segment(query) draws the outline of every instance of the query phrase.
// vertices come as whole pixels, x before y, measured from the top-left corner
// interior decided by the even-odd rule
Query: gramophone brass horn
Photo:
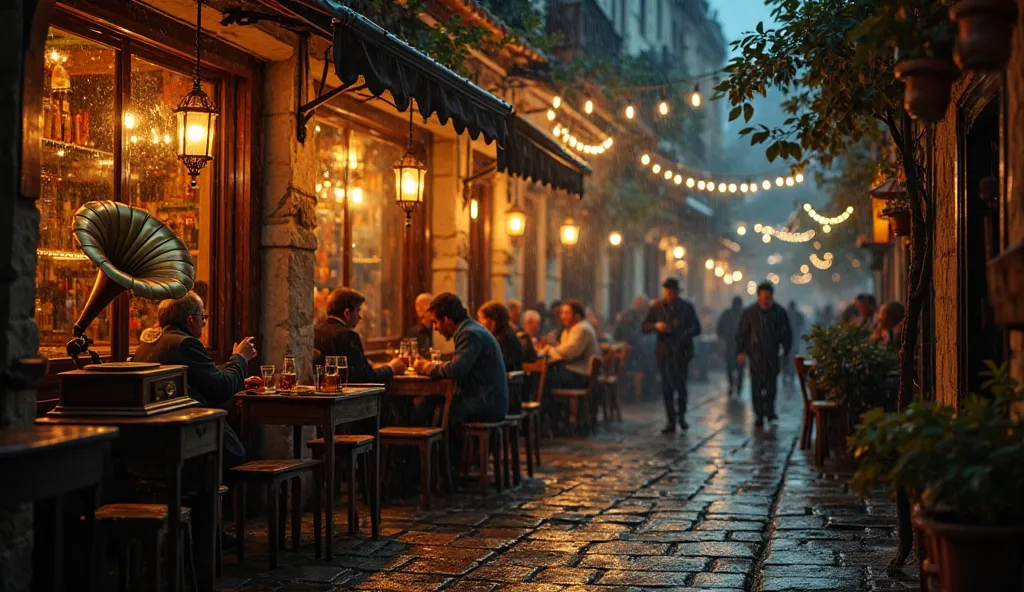
[[[171,229],[144,210],[113,201],[93,201],[85,204],[75,214],[73,232],[83,251],[99,268],[96,282],[85,306],[74,327],[75,337],[81,337],[90,323],[113,299],[126,290],[130,290],[134,295],[153,300],[177,298],[186,294],[194,284],[195,264],[186,246]]]

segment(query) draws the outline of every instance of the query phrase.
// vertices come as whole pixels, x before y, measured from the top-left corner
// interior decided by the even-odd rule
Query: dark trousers
[[[774,414],[777,389],[777,378],[779,371],[778,367],[752,362],[750,366],[751,382],[751,391],[753,407],[757,417],[770,417]]]
[[[661,375],[663,396],[667,418],[670,425],[674,425],[677,418],[676,403],[678,400],[678,411],[679,417],[685,417],[688,398],[686,382],[689,361],[689,357],[668,356],[658,360],[659,370]]]
[[[730,393],[734,391],[737,393],[741,392],[744,380],[744,364],[739,363],[737,359],[737,353],[733,351],[726,351],[725,356],[725,366],[727,371]]]

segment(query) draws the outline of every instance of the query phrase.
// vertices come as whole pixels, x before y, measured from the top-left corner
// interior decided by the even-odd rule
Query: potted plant
[[[890,226],[894,235],[899,236],[909,236],[911,231],[911,214],[909,206],[909,199],[904,189],[897,194],[886,198],[886,208],[882,210],[881,214],[889,218]]]
[[[862,415],[862,423],[847,442],[858,464],[850,485],[863,496],[882,483],[909,491],[920,506],[914,517],[917,528],[923,533],[928,576],[938,580],[936,589],[951,592],[974,590],[1020,590],[1024,575],[1024,507],[1019,500],[1024,487],[1024,426],[1014,415],[1014,408],[1024,401],[1019,384],[1009,374],[1006,367],[988,363],[983,395],[971,395],[959,409],[918,401],[901,413],[886,413],[876,408]]]
[[[852,429],[852,420],[868,409],[878,406],[885,406],[889,373],[897,368],[897,355],[892,349],[881,347],[872,342],[870,329],[858,325],[822,326],[816,324],[805,338],[809,345],[809,354],[816,362],[815,385],[827,392],[829,399],[839,403],[846,418],[838,423],[847,426],[847,435]]]
[[[905,84],[904,107],[911,117],[927,122],[936,122],[943,119],[951,99],[952,86],[959,76],[959,70],[952,60],[955,34],[955,29],[948,20],[948,1],[938,0],[900,0],[890,35],[897,48],[894,72],[896,78]]]
[[[954,52],[954,59],[960,68],[981,71],[1003,69],[1009,60],[1012,34],[1017,21],[1018,12],[1015,0],[959,0],[949,10],[950,19],[956,22],[957,34]]]

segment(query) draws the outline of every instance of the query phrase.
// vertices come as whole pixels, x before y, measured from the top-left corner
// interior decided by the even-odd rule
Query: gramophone
[[[113,201],[93,201],[85,204],[76,212],[72,231],[83,252],[98,268],[95,283],[84,308],[73,328],[73,339],[67,343],[67,352],[77,369],[59,374],[61,387],[60,404],[50,413],[58,415],[108,415],[147,416],[197,404],[187,393],[186,366],[127,362],[102,363],[97,353],[89,348],[93,341],[86,333],[86,329],[99,313],[122,293],[129,291],[135,296],[159,301],[184,296],[194,285],[195,264],[186,246],[171,229],[144,210]],[[88,353],[92,364],[84,367],[78,357]]]

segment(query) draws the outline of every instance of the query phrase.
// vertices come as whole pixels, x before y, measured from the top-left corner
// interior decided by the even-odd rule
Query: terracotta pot
[[[882,215],[889,218],[891,230],[897,236],[909,236],[911,233],[911,217],[909,209],[902,207],[897,207],[893,208],[888,208],[882,211]]]
[[[934,58],[916,58],[899,62],[894,69],[895,77],[905,84],[904,108],[913,118],[928,122],[937,122],[944,118],[951,99],[951,89],[960,72],[952,61]]]
[[[941,592],[973,592],[979,590],[1020,590],[1024,581],[1024,525],[986,526],[956,523],[942,517],[922,512],[915,512],[914,523],[924,536],[925,558],[922,567],[929,582],[929,590]]]
[[[950,8],[950,19],[957,22],[957,36],[954,54],[954,59],[961,68],[969,70],[999,70],[1005,67],[1010,57],[1012,33],[1017,21],[1017,8],[1015,0],[960,0]]]

